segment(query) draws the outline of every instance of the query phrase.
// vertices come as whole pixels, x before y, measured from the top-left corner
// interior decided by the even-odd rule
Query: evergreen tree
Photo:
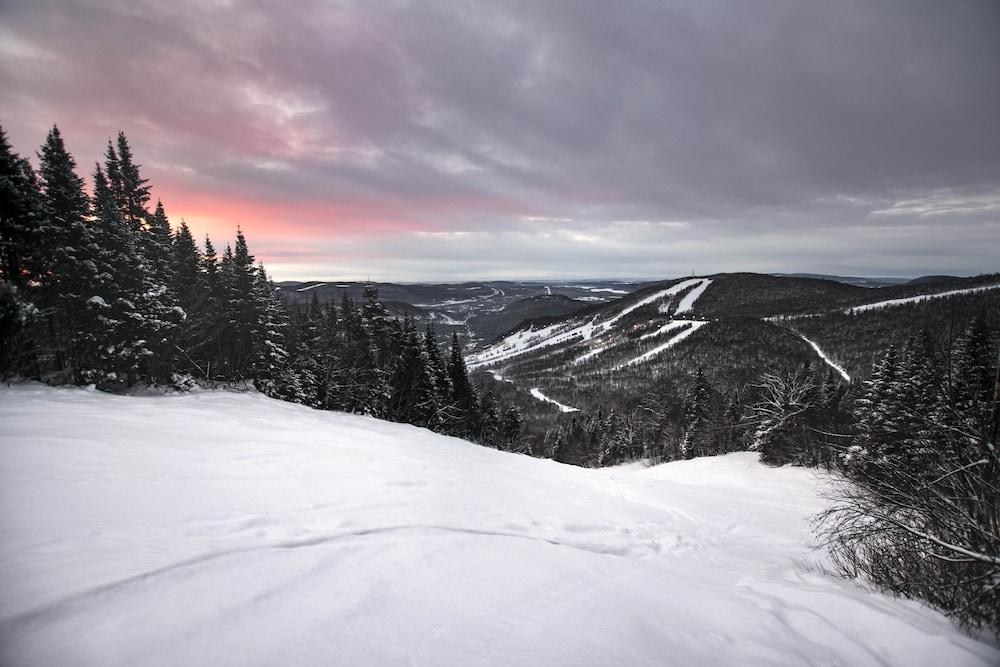
[[[89,204],[82,179],[76,173],[76,162],[66,149],[59,129],[53,125],[39,154],[43,222],[36,247],[41,291],[39,300],[47,316],[47,326],[57,371],[75,366],[79,355],[78,342],[86,335],[85,328],[89,327],[85,302],[98,277],[94,236],[88,224]]]
[[[124,132],[119,131],[117,138],[117,155],[113,144],[109,141],[107,152],[107,177],[122,219],[137,235],[146,225],[150,218],[147,207],[150,197],[150,187],[147,180],[139,174],[140,165],[135,163],[130,146]]]
[[[173,284],[174,262],[174,241],[170,225],[161,201],[157,201],[155,211],[144,230],[142,245],[145,255],[145,260],[149,268],[153,282],[158,285],[163,285],[171,288]]]
[[[717,453],[714,444],[714,431],[711,414],[712,410],[713,391],[702,369],[698,368],[693,384],[684,400],[684,433],[681,445],[681,451],[686,459]]]
[[[182,221],[172,240],[169,257],[171,290],[183,315],[175,335],[175,370],[184,373],[195,373],[206,379],[208,375],[207,364],[199,363],[198,359],[205,356],[207,344],[211,339],[207,305],[209,295],[200,252],[188,226]],[[157,218],[161,209],[158,204]]]
[[[39,188],[35,174],[28,162],[14,151],[8,141],[5,131],[0,126],[0,279],[18,288],[29,280],[40,275],[33,260],[36,244],[42,241],[38,234],[41,223]]]
[[[434,380],[429,364],[424,343],[418,334],[412,319],[405,318],[402,327],[399,360],[392,378],[392,387],[391,412],[396,420],[421,426],[429,426],[433,424],[437,409],[437,399]]]
[[[32,296],[24,293],[25,286],[41,277],[36,250],[41,240],[40,229],[42,222],[39,187],[33,170],[28,162],[12,150],[2,126],[0,128],[0,375],[6,376],[17,371],[37,375],[39,371],[36,345],[25,333],[37,317],[37,309],[29,303]]]
[[[258,287],[258,278],[253,256],[250,252],[242,231],[238,229],[234,248],[227,247],[223,257],[221,268],[221,289],[223,301],[224,350],[226,366],[229,376],[234,379],[250,379],[252,375],[254,326],[258,310],[255,306],[255,291]]]
[[[288,355],[284,345],[284,333],[287,327],[287,319],[284,306],[277,297],[274,285],[268,277],[261,264],[253,275],[254,281],[251,294],[253,315],[250,326],[250,376],[254,378],[259,388],[266,393],[271,392],[285,365]],[[306,383],[306,394],[314,381],[310,379]],[[303,382],[303,378],[299,378],[298,382]]]
[[[453,434],[471,438],[482,430],[482,417],[480,413],[480,401],[477,391],[470,379],[457,333],[453,333],[452,337],[450,354],[447,369],[451,387],[450,402],[459,419],[446,426],[447,431]]]

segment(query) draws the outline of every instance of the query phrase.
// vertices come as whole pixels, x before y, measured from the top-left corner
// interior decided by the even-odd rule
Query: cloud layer
[[[238,223],[278,278],[449,279],[467,277],[651,277],[724,270],[807,271],[870,274],[973,273],[1000,269],[992,246],[1000,236],[1000,39],[1000,7],[994,2],[668,2],[338,2],[316,1],[94,2],[5,1],[0,6],[0,120],[22,153],[32,153],[53,121],[59,124],[81,164],[88,165],[118,128],[125,129],[170,215],[214,236],[229,237]]]

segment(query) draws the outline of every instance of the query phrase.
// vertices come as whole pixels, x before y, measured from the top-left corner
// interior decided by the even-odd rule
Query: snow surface
[[[131,398],[31,385],[0,389],[0,664],[8,665],[658,665],[828,665],[983,666],[1000,664],[1000,649],[964,636],[945,617],[912,601],[894,600],[823,573],[824,556],[809,537],[809,517],[822,507],[823,477],[806,468],[764,468],[749,452],[668,464],[588,470],[496,451],[406,425],[311,409],[254,395],[216,392]]]
[[[560,412],[567,413],[580,411],[579,409],[574,407],[563,404],[547,396],[538,388],[532,388],[529,393],[535,398],[541,401],[553,404],[559,408]]]
[[[853,307],[846,310],[847,313],[856,313],[870,310],[909,304],[931,299],[943,298],[953,296],[973,293],[1000,288],[1000,284],[995,284],[971,288],[959,289],[936,293],[925,294],[911,297],[894,299]]]
[[[296,292],[303,292],[307,291],[326,285],[326,283],[316,283],[318,284],[309,285],[309,286],[297,289]]]

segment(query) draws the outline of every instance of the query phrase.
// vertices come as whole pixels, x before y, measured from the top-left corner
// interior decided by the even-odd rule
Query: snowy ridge
[[[541,401],[551,403],[558,407],[560,411],[564,413],[577,412],[580,410],[574,407],[568,406],[557,401],[547,396],[538,388],[532,388],[529,393],[535,398]]]
[[[256,395],[217,392],[153,397],[121,397],[80,390],[20,386],[0,389],[0,661],[10,665],[332,665],[689,665],[850,665],[854,667],[984,667],[1000,663],[1000,649],[965,636],[940,614],[911,601],[891,599],[822,572],[827,559],[810,535],[809,518],[823,508],[827,476],[811,469],[763,467],[750,452],[646,467],[637,464],[593,471],[496,451],[406,425],[305,408]]]
[[[516,332],[490,347],[467,357],[468,367],[473,369],[498,363],[554,345],[591,339],[611,331],[620,320],[637,309],[691,289],[691,293],[686,295],[679,306],[690,310],[697,299],[712,281],[706,278],[693,278],[676,283],[670,287],[653,293],[630,304],[605,321],[599,323],[596,316],[588,321],[574,320],[554,324],[537,330],[533,328]],[[593,357],[605,348],[598,348],[578,358],[576,363]]]
[[[851,378],[844,368],[837,364],[831,359],[826,354],[819,346],[817,343],[798,332],[795,332],[802,340],[809,344],[821,359],[829,366],[840,374],[845,381],[850,382]]]
[[[882,301],[838,310],[803,314],[770,316],[762,319],[765,321],[774,323],[790,320],[819,317],[830,312],[841,312],[845,314],[853,314],[880,309],[906,305],[923,301],[975,293],[996,289],[1000,289],[1000,284],[993,284],[974,287],[918,295]]]

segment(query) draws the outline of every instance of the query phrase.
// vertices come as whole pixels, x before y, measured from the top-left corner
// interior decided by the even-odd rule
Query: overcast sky
[[[88,177],[108,138],[123,128],[170,217],[223,244],[241,224],[254,250],[278,279],[450,280],[463,278],[658,277],[737,270],[914,276],[931,273],[969,274],[1000,270],[1000,2],[955,0],[731,2],[692,1],[352,2],[0,0],[0,121],[18,151],[31,157],[55,122]]]

